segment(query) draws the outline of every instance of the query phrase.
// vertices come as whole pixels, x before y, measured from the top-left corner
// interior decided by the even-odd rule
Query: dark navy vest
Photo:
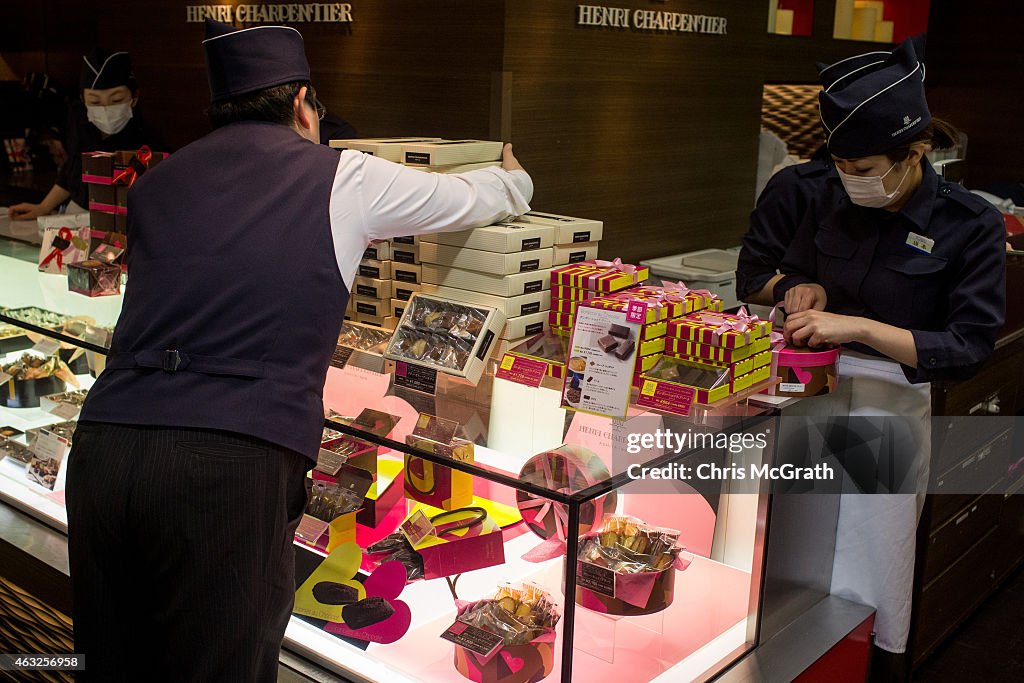
[[[330,148],[311,143],[282,125],[248,122],[228,125],[185,147],[139,179],[129,193],[128,256],[129,280],[107,367],[90,391],[80,419],[131,424],[220,429],[254,436],[316,458],[323,425],[322,389],[349,296],[337,265],[328,207],[339,155]]]

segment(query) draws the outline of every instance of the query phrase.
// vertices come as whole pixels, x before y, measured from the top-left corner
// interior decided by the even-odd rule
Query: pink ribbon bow
[[[637,270],[636,266],[629,264],[624,264],[620,258],[616,258],[612,261],[607,261],[595,259],[582,262],[585,265],[592,265],[598,267],[621,272],[632,275],[636,274]]]
[[[750,342],[750,328],[761,322],[758,316],[749,314],[745,308],[741,306],[736,314],[725,314],[704,312],[696,314],[701,322],[710,325],[716,326],[712,334],[712,343],[716,345],[720,343],[721,335],[726,332],[731,331],[744,335],[745,344]]]
[[[661,285],[665,290],[678,292],[684,297],[689,294],[692,294],[706,298],[710,300],[716,300],[720,298],[709,290],[705,289],[694,289],[688,288],[684,282],[680,281],[676,283],[665,281]]]
[[[532,562],[542,562],[565,554],[568,529],[568,511],[564,505],[547,499],[531,497],[527,500],[519,502],[518,506],[521,512],[533,510],[533,523],[540,525],[549,514],[553,516],[555,536],[547,539],[537,546],[523,555],[523,559]],[[542,457],[541,462],[545,485],[549,486],[554,480],[550,457]],[[579,463],[577,473],[583,477],[586,489],[598,482],[587,467]],[[570,487],[561,487],[556,490],[560,493],[570,494],[576,492]],[[595,502],[595,513],[601,506]],[[597,520],[580,520],[593,523]],[[569,457],[567,465],[573,461]]]

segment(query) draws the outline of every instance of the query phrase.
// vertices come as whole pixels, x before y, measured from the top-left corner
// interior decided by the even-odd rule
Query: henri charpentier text
[[[226,23],[349,23],[353,21],[351,3],[296,3],[261,5],[252,4],[228,5],[202,5],[186,6],[186,23],[202,22],[207,18]]]

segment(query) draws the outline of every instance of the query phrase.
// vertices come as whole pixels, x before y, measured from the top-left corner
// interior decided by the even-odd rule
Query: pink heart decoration
[[[407,573],[404,565],[396,561],[389,561],[380,565],[363,583],[367,597],[382,597],[389,601],[397,599],[407,583]]]
[[[507,650],[500,651],[500,655],[512,673],[516,673],[522,670],[525,665],[525,661],[521,658],[512,656]]]

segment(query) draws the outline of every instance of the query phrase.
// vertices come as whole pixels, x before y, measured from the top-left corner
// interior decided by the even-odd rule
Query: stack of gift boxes
[[[367,247],[357,272],[346,317],[361,323],[394,329],[412,295],[423,290],[423,272],[421,267],[420,238],[411,236],[373,242]],[[350,149],[429,172],[453,173],[500,165],[501,142],[470,140],[451,141],[428,137],[404,137],[369,139],[331,140],[331,147],[341,150]]]
[[[639,387],[641,374],[651,369],[666,351],[668,327],[673,321],[696,311],[721,311],[722,301],[709,292],[688,290],[685,286],[670,284],[666,287],[641,286],[607,295],[586,299],[585,306],[627,312],[630,302],[642,301],[646,304],[645,319],[640,329],[636,343],[637,355],[633,378],[633,386]]]
[[[68,265],[69,290],[90,296],[99,296],[120,293],[120,279],[126,242],[128,190],[138,177],[167,157],[167,153],[153,152],[145,147],[137,151],[87,152],[82,154],[82,180],[88,186],[89,198],[88,204],[91,235],[88,260]]]
[[[514,219],[476,230],[453,233],[438,233],[421,236],[421,255],[423,262],[424,290],[446,298],[499,308],[508,318],[496,349],[498,356],[546,329],[550,320],[552,274],[557,267],[586,260],[596,255],[598,241],[601,236],[602,222],[534,211]]]
[[[683,361],[691,366],[718,372],[727,372],[728,390],[718,392],[726,395],[735,393],[769,379],[771,358],[770,339],[772,324],[749,315],[741,308],[738,313],[732,314],[710,311],[696,312],[668,323],[665,354]],[[701,400],[698,395],[698,402],[707,403],[711,400]]]
[[[357,275],[346,316],[356,321],[394,329],[412,293],[421,292],[441,298],[498,309],[508,320],[494,348],[497,355],[546,329],[551,308],[550,275],[552,268],[595,258],[602,233],[601,221],[531,211],[523,216],[476,230],[427,234],[372,243],[367,249]],[[355,150],[424,171],[446,173],[456,173],[500,165],[502,142],[409,137],[331,141],[332,148]]]
[[[418,239],[411,236],[373,242],[366,249],[357,271],[349,301],[347,317],[361,323],[393,330],[408,301],[414,293],[421,291],[421,270],[418,252]]]

